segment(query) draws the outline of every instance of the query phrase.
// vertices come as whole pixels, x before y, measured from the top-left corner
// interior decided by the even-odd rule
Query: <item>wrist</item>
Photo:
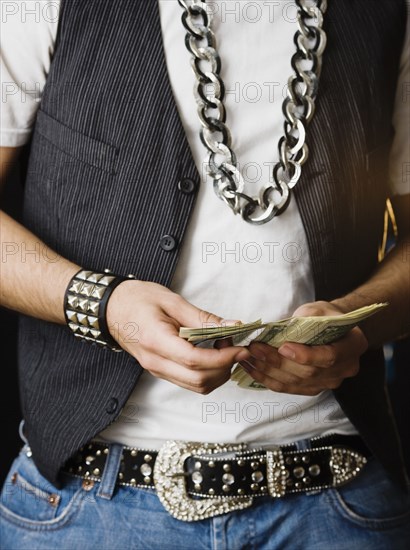
[[[106,313],[106,317],[107,327],[111,337],[117,342],[120,347],[126,350],[126,344],[129,335],[127,331],[131,331],[132,326],[131,315],[129,309],[131,290],[137,281],[125,279],[121,282],[113,291],[107,306]]]
[[[76,337],[81,339],[118,352],[122,350],[116,339],[114,339],[109,329],[109,322],[107,318],[107,312],[108,304],[115,289],[122,283],[128,280],[128,278],[112,274],[110,270],[104,270],[104,272],[95,272],[90,270],[80,269],[70,280],[67,286],[64,299],[64,312],[67,325]]]

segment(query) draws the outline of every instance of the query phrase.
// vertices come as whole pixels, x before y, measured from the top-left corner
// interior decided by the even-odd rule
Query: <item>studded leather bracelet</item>
[[[64,311],[67,324],[75,336],[89,342],[94,343],[117,352],[123,351],[119,345],[110,334],[107,323],[106,315],[108,302],[115,288],[124,281],[135,278],[132,274],[127,277],[113,275],[107,268],[103,273],[82,269],[72,278],[66,290],[64,302]]]

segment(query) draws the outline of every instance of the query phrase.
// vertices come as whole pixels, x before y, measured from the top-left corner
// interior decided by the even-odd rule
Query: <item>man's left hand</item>
[[[249,347],[252,357],[248,362],[240,362],[253,379],[264,385],[269,389],[276,392],[311,396],[316,395],[325,390],[338,388],[345,378],[357,376],[359,369],[359,359],[368,347],[368,342],[360,327],[355,327],[346,336],[332,344],[312,346],[287,342],[278,349],[259,342],[252,342]],[[294,312],[293,316],[297,317],[329,315],[340,315],[344,312],[332,303],[320,301],[303,305]]]

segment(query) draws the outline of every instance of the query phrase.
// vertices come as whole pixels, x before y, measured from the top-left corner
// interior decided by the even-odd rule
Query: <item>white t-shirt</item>
[[[182,9],[176,0],[159,0],[162,32],[170,81],[181,119],[202,181],[194,213],[182,246],[181,254],[171,288],[197,306],[229,319],[240,319],[245,322],[259,318],[270,320],[290,315],[299,305],[314,300],[311,264],[304,229],[294,199],[284,214],[264,226],[252,226],[232,214],[225,204],[216,197],[204,174],[205,149],[199,138],[199,125],[193,93],[194,77],[190,67],[190,55],[184,44],[185,31],[181,22]],[[118,419],[101,433],[101,437],[131,446],[158,448],[166,439],[176,439],[219,442],[246,442],[258,445],[283,443],[333,432],[352,434],[356,430],[344,415],[331,392],[326,390],[316,398],[240,389],[234,382],[228,382],[207,396],[195,394],[144,372]],[[232,132],[234,149],[237,154],[248,194],[255,194],[268,180],[272,165],[277,159],[277,143],[283,131],[282,101],[291,71],[290,60],[294,50],[293,36],[296,31],[296,8],[288,2],[256,2],[248,3],[215,1],[210,4],[213,15],[213,27],[222,61],[222,77],[226,85],[227,123]],[[57,2],[24,2],[38,11],[38,16],[21,13],[7,17],[2,40],[2,114],[1,145],[18,146],[28,141],[52,56],[58,19]],[[407,80],[408,58],[403,58],[394,123],[396,130],[391,166],[391,184],[394,193],[402,194],[410,192],[399,168],[409,161],[408,136],[409,102],[400,101],[400,89]]]

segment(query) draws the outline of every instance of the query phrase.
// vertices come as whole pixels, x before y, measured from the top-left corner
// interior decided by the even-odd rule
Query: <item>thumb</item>
[[[175,320],[177,320],[181,326],[192,328],[209,328],[225,326],[232,326],[236,324],[241,324],[241,322],[236,320],[225,319],[217,315],[196,307],[185,300],[183,304],[174,315]]]
[[[197,328],[216,327],[231,326],[237,324],[242,324],[241,321],[231,320],[226,320],[219,316],[198,308],[184,300],[178,309],[178,312],[174,313],[173,318],[182,326],[190,328]],[[227,360],[235,362],[242,360],[246,360],[250,358],[250,354],[248,350],[244,349],[242,346],[238,347],[237,346],[233,347],[230,341],[227,346],[226,344],[217,344],[216,347],[222,353],[228,353],[229,350],[224,348],[231,348],[230,356],[227,355]],[[241,350],[238,356],[238,350]]]

